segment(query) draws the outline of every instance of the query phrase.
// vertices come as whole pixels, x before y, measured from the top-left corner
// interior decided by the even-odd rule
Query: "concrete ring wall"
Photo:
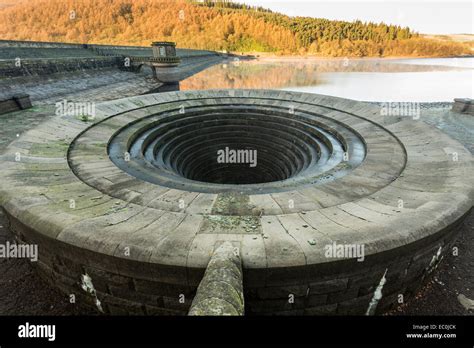
[[[174,92],[134,97],[98,104],[92,123],[68,114],[55,118],[26,133],[9,146],[1,161],[0,203],[8,215],[12,229],[20,242],[39,244],[39,261],[35,264],[41,275],[68,294],[75,294],[81,303],[89,304],[110,314],[186,314],[215,247],[226,241],[239,248],[242,261],[246,314],[360,314],[380,312],[396,305],[399,295],[411,296],[449,250],[462,219],[471,210],[473,199],[472,156],[464,147],[433,127],[407,117],[383,116],[379,107],[345,99],[312,94],[259,90],[213,90],[189,92]],[[281,190],[256,193],[194,191],[148,182],[118,168],[109,157],[108,144],[117,131],[145,118],[168,112],[180,105],[192,107],[193,103],[202,105],[234,105],[275,106],[294,111],[288,113],[289,120],[303,113],[320,116],[354,129],[365,141],[366,155],[361,164],[331,181],[296,183]],[[365,255],[363,263],[353,257],[331,258],[325,254],[325,246],[333,245],[364,245]]]

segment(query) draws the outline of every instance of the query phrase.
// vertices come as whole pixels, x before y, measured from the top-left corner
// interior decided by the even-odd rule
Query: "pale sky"
[[[292,16],[306,16],[351,21],[358,19],[363,21],[382,22],[406,26],[420,33],[429,34],[474,34],[473,23],[474,12],[473,0],[411,0],[327,0],[242,0],[237,2],[263,7]]]

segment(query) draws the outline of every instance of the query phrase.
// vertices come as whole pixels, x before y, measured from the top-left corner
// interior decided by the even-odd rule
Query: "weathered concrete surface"
[[[150,76],[145,74],[122,71],[115,69],[102,69],[100,70],[91,70],[71,73],[58,74],[51,76],[47,79],[40,77],[23,77],[11,79],[4,79],[0,80],[0,96],[6,96],[18,93],[29,93],[34,105],[42,105],[53,104],[67,100],[73,102],[95,102],[114,99],[118,96],[131,96],[145,93],[160,86],[160,84]]]
[[[29,94],[34,105],[52,104],[66,100],[76,102],[86,101],[91,102],[117,99],[118,96],[123,97],[134,96],[138,94],[144,94],[161,86],[164,81],[179,81],[220,61],[219,57],[205,58],[197,58],[184,59],[182,67],[173,69],[169,72],[160,73],[161,81],[154,79],[150,71],[136,72],[121,71],[115,68],[104,68],[100,69],[58,73],[49,75],[47,79],[42,76],[31,76],[0,79],[0,99],[10,97],[15,94]]]
[[[160,310],[169,314],[185,312],[191,303],[181,306],[175,296],[184,292],[191,297],[201,278],[216,242],[225,240],[242,242],[241,252],[246,286],[246,309],[253,313],[305,314],[326,313],[358,313],[365,311],[384,270],[388,268],[387,281],[379,308],[386,308],[406,284],[413,293],[418,281],[422,279],[439,249],[448,250],[456,231],[452,227],[472,205],[472,184],[468,174],[472,166],[470,154],[457,143],[431,127],[403,118],[381,117],[378,109],[365,104],[329,97],[281,92],[259,91],[272,102],[291,99],[292,103],[316,103],[322,108],[339,110],[325,114],[356,127],[368,139],[377,134],[385,141],[391,134],[367,132],[374,124],[364,124],[367,119],[374,120],[401,140],[407,155],[405,167],[395,181],[372,193],[355,192],[356,196],[331,194],[338,186],[319,186],[320,195],[313,196],[318,202],[321,196],[327,205],[312,210],[303,196],[307,191],[285,197],[294,199],[295,211],[264,213],[258,219],[255,230],[248,231],[230,218],[219,215],[208,196],[170,190],[152,190],[144,183],[134,187],[135,192],[119,192],[134,183],[120,180],[121,173],[101,173],[101,168],[92,163],[82,174],[94,169],[100,191],[86,185],[68,171],[65,145],[89,126],[83,122],[64,117],[33,131],[9,147],[2,171],[7,183],[2,188],[2,198],[11,215],[28,222],[28,227],[12,219],[15,231],[27,240],[36,239],[43,247],[44,270],[51,281],[69,290],[85,268],[96,285],[98,296],[114,310],[118,307],[127,312],[144,312],[138,303],[147,303],[149,311]],[[103,104],[97,120],[134,108],[134,112],[110,118],[114,127],[154,112],[146,106],[167,110],[158,103],[182,97],[176,101],[177,106],[197,93],[209,93],[212,99],[220,98],[218,91],[144,96]],[[321,247],[335,240],[339,242],[363,243],[366,247],[366,260],[360,264],[353,260],[327,260]],[[75,160],[108,158],[103,155],[104,129],[92,137],[93,126],[79,138],[84,146],[78,146],[84,157]],[[221,100],[243,97],[239,101],[251,102],[255,96],[246,91],[235,91],[235,95],[224,95]],[[261,202],[251,200],[254,205],[283,207],[284,197],[271,204],[260,196]],[[115,183],[115,193],[128,195],[128,199],[109,196],[107,180]],[[365,115],[357,122],[349,121],[348,109],[354,114]],[[186,203],[190,199],[197,205],[178,209],[181,198]],[[11,159],[16,152],[23,154],[25,161],[19,163]],[[52,252],[62,248],[65,252],[54,259],[49,258]],[[77,198],[75,210],[68,207],[71,197]],[[131,256],[123,255],[123,247],[131,246]],[[400,196],[406,203],[402,209],[398,205]],[[296,302],[288,303],[288,295],[294,295]],[[439,173],[426,173],[426,168],[436,169]],[[158,204],[154,208],[146,206],[151,200]],[[34,170],[27,176],[19,174],[26,170]],[[369,189],[369,185],[359,182],[357,186]],[[151,260],[155,265],[145,264],[141,260]],[[458,161],[453,161],[451,156],[456,151]],[[377,148],[375,141],[367,149]],[[23,199],[16,199],[21,189]],[[210,223],[200,224],[210,216]],[[207,205],[212,213],[204,213]],[[175,226],[167,230],[161,227]]]
[[[0,258],[0,315],[93,315],[95,312],[70,302],[69,297],[40,277],[28,259]],[[29,129],[35,128],[41,123],[54,117],[54,107],[48,106],[36,106],[31,109],[0,115],[0,153],[4,151],[9,144]],[[0,208],[0,244],[4,245],[8,242],[13,243],[15,239],[10,230],[8,220]]]
[[[213,254],[210,260],[203,278],[200,283],[190,309],[189,316],[239,316],[244,315],[244,297],[242,280],[243,278],[241,260],[238,247],[234,247],[230,242],[224,242]]]
[[[31,108],[31,102],[29,96],[30,95],[23,94],[21,95],[15,95],[10,98],[6,99],[0,100],[0,114]]]

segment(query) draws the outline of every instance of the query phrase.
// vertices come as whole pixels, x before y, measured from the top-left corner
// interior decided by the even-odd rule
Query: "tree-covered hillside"
[[[381,23],[346,22],[306,17],[290,17],[261,8],[256,8],[228,1],[154,0],[30,0],[0,9],[0,39],[77,42],[134,45],[149,45],[151,41],[165,40],[176,41],[179,47],[244,52],[272,52],[278,54],[308,54],[324,56],[360,57],[369,56],[444,56],[466,54],[471,51],[461,43],[425,39],[407,28]]]

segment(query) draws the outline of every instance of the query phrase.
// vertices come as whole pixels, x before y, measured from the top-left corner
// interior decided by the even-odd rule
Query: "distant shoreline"
[[[398,56],[376,57],[327,57],[317,56],[295,55],[286,55],[282,56],[276,55],[259,54],[251,53],[244,53],[244,56],[254,56],[256,60],[267,61],[295,61],[322,60],[346,60],[344,59],[353,60],[386,60],[409,59],[434,59],[457,58],[461,59],[464,58],[474,58],[474,55],[464,56],[445,56],[441,57],[425,56]]]

